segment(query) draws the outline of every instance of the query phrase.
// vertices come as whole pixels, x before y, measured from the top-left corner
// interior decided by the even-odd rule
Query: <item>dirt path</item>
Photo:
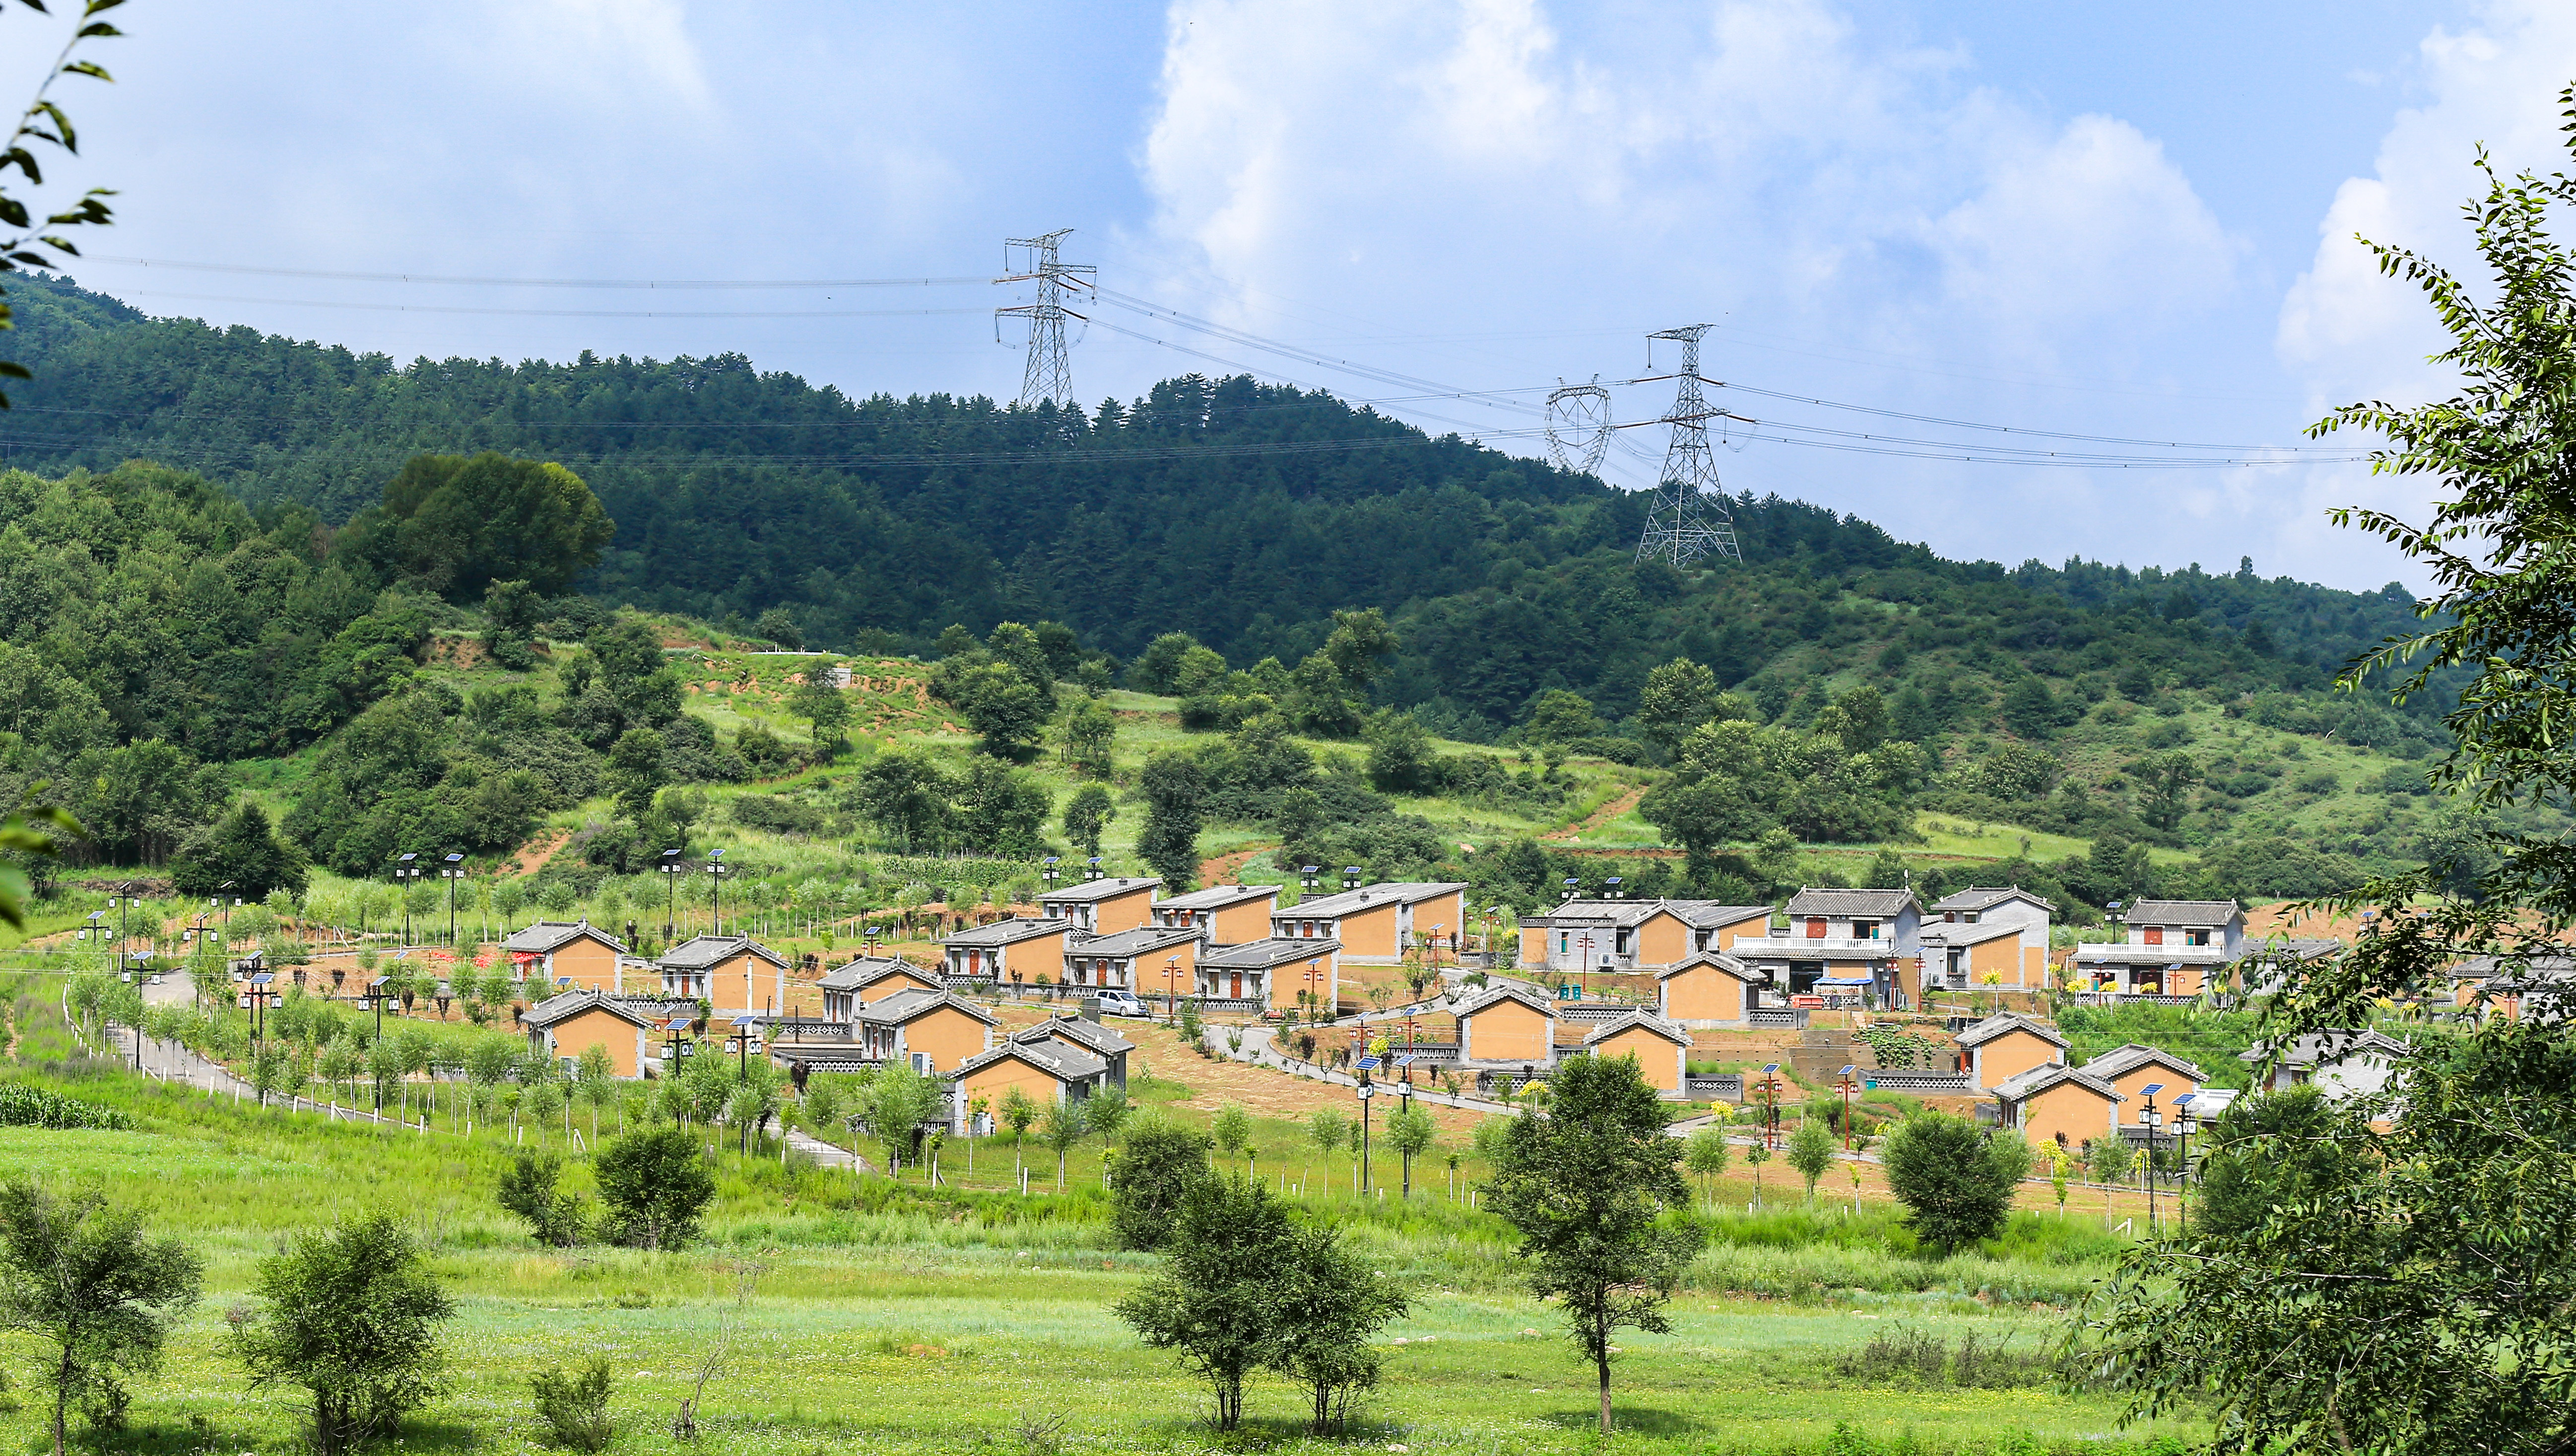
[[[1199,870],[1199,881],[1202,886],[1234,884],[1234,878],[1251,859],[1269,850],[1273,846],[1259,845],[1253,847],[1220,855],[1203,861]]]
[[[531,875],[543,868],[555,854],[571,840],[571,832],[567,830],[551,829],[541,831],[519,850],[512,862],[510,872],[519,875]]]
[[[1548,841],[1569,840],[1606,825],[1633,809],[1642,798],[1644,791],[1642,787],[1631,787],[1618,795],[1578,823],[1544,833],[1541,838]]]

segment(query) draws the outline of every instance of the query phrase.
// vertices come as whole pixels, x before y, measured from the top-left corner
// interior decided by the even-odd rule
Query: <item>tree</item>
[[[2016,1135],[1983,1133],[1965,1119],[1926,1110],[1902,1121],[1886,1143],[1883,1155],[1890,1189],[1907,1210],[1909,1224],[1926,1247],[1947,1255],[1999,1234],[2009,1214],[2014,1188],[2027,1168],[2029,1149]]]
[[[1135,1109],[1124,1089],[1113,1083],[1096,1088],[1082,1103],[1086,1130],[1100,1137],[1105,1148],[1121,1131]]]
[[[1402,1156],[1402,1193],[1409,1198],[1412,1161],[1430,1149],[1437,1137],[1437,1124],[1426,1110],[1405,1105],[1389,1115],[1386,1122],[1388,1144]]]
[[[496,580],[522,580],[541,596],[557,595],[596,563],[617,528],[589,486],[563,466],[485,452],[475,456],[419,455],[408,461],[385,488],[382,502],[351,521],[343,550],[350,559],[370,562],[389,577],[398,576],[459,602],[475,600]]]
[[[930,757],[914,750],[889,749],[874,756],[856,775],[851,794],[854,809],[894,839],[907,852],[934,844],[945,827],[948,810],[947,795],[954,783]]]
[[[1538,695],[1532,706],[1526,728],[1528,739],[1540,743],[1562,743],[1599,736],[1606,731],[1591,702],[1580,695],[1564,689],[1552,689]]]
[[[1813,1117],[1804,1118],[1787,1145],[1786,1159],[1805,1181],[1807,1202],[1812,1205],[1817,1182],[1832,1165],[1837,1150],[1834,1135],[1825,1123]]]
[[[956,839],[972,852],[1003,858],[1033,859],[1045,850],[1042,833],[1051,801],[1046,789],[1030,774],[988,757],[971,761],[954,783],[949,825]]]
[[[1320,654],[1331,662],[1343,680],[1363,691],[1373,684],[1383,671],[1383,660],[1397,651],[1400,645],[1379,608],[1358,611],[1336,610],[1332,616],[1333,627]]]
[[[579,1196],[558,1187],[563,1164],[559,1153],[522,1148],[515,1151],[512,1165],[503,1171],[495,1198],[502,1208],[527,1222],[539,1243],[566,1248],[579,1243],[587,1222]]]
[[[281,1383],[300,1385],[310,1394],[314,1446],[326,1456],[391,1432],[403,1414],[432,1398],[444,1365],[439,1328],[455,1311],[429,1266],[427,1254],[390,1214],[373,1214],[297,1238],[285,1252],[263,1261],[253,1287],[259,1303],[254,1317],[234,1326],[234,1345],[256,1388]]]
[[[1153,1348],[1175,1350],[1185,1365],[1209,1382],[1214,1405],[1213,1423],[1220,1431],[1231,1431],[1241,1422],[1245,1378],[1275,1356],[1279,1303],[1275,1276],[1284,1265],[1294,1239],[1287,1211],[1261,1183],[1222,1174],[1195,1185],[1179,1207],[1162,1269],[1112,1309]]]
[[[1039,1108],[1022,1088],[1015,1085],[1006,1092],[1000,1108],[1001,1120],[1012,1129],[1015,1145],[1025,1137],[1030,1127],[1039,1119]]]
[[[1017,760],[1029,758],[1056,706],[1051,694],[1005,663],[989,662],[966,668],[949,678],[942,692],[980,736],[980,750],[994,756]]]
[[[1878,747],[1890,736],[1890,719],[1884,700],[1876,688],[1862,683],[1836,696],[1818,716],[1817,731],[1838,738],[1847,753],[1864,754]]]
[[[1332,1108],[1316,1108],[1308,1117],[1307,1130],[1309,1138],[1324,1157],[1324,1191],[1329,1192],[1330,1172],[1334,1155],[1340,1148],[1353,1143],[1359,1131],[1347,1116]]]
[[[876,1073],[862,1093],[862,1116],[888,1158],[889,1168],[899,1173],[901,1161],[912,1156],[922,1124],[937,1118],[942,1094],[941,1084],[904,1062],[890,1062]]]
[[[1668,841],[1683,847],[1688,872],[1696,879],[1712,865],[1712,852],[1721,844],[1753,838],[1774,827],[1735,776],[1709,773],[1686,777],[1690,770],[1679,770],[1650,789],[1639,801],[1637,813]]]
[[[1697,1224],[1669,1225],[1662,1215],[1687,1204],[1679,1141],[1665,1135],[1662,1105],[1632,1059],[1585,1057],[1565,1062],[1550,1082],[1547,1115],[1532,1109],[1513,1121],[1488,1189],[1487,1205],[1519,1231],[1531,1289],[1539,1298],[1559,1300],[1575,1345],[1597,1370],[1602,1435],[1611,1430],[1611,1341],[1621,1327],[1661,1334],[1671,1328],[1663,1309],[1703,1237]]]
[[[1139,790],[1146,802],[1146,823],[1137,840],[1136,852],[1164,881],[1167,891],[1176,892],[1194,885],[1198,869],[1197,838],[1205,819],[1206,779],[1195,759],[1173,753],[1159,753],[1148,760],[1139,777]]]
[[[613,1229],[621,1240],[650,1250],[680,1247],[696,1236],[699,1216],[714,1196],[715,1185],[696,1138],[682,1127],[666,1126],[627,1132],[607,1142],[594,1162],[594,1174]]]
[[[1211,1138],[1216,1148],[1231,1159],[1237,1156],[1249,1145],[1253,1131],[1252,1119],[1240,1103],[1229,1103],[1215,1114],[1210,1123]]]
[[[1355,1401],[1378,1383],[1385,1357],[1375,1337],[1409,1309],[1409,1301],[1398,1285],[1347,1245],[1337,1229],[1310,1226],[1291,1231],[1276,1265],[1270,1312],[1276,1324],[1264,1362],[1305,1390],[1311,1435],[1326,1436],[1344,1427]]]
[[[1087,698],[1075,702],[1066,709],[1060,729],[1064,759],[1099,777],[1107,776],[1113,764],[1113,748],[1117,730],[1115,717],[1103,706]]]
[[[180,893],[191,896],[209,895],[229,881],[244,899],[263,898],[276,888],[301,893],[308,883],[308,864],[301,848],[273,831],[268,815],[256,801],[245,799],[218,823],[187,838],[169,862],[173,885]]]
[[[1725,1132],[1718,1126],[1708,1126],[1695,1130],[1685,1142],[1685,1166],[1688,1173],[1712,1183],[1723,1173],[1729,1161],[1730,1147]],[[1713,1187],[1706,1190],[1713,1201]]]
[[[753,626],[753,634],[787,651],[801,651],[806,645],[803,629],[795,614],[785,606],[772,606],[762,611]]]
[[[809,723],[812,741],[816,749],[828,755],[841,743],[841,731],[849,719],[849,702],[834,680],[834,664],[829,658],[815,658],[800,673],[798,684],[789,695],[787,706],[790,712]]]
[[[2257,1237],[2274,1208],[2296,1208],[2331,1200],[2366,1174],[2355,1162],[2357,1149],[2344,1135],[2344,1121],[2315,1085],[2305,1084],[2238,1100],[2206,1133],[2199,1165],[2193,1221],[2202,1240],[2214,1242]]]
[[[609,754],[605,778],[623,816],[632,821],[643,821],[653,812],[655,795],[667,781],[664,735],[646,727],[627,729],[616,741]]]
[[[1063,1192],[1067,1157],[1071,1149],[1079,1143],[1086,1131],[1085,1104],[1057,1101],[1046,1104],[1041,1113],[1037,1125],[1041,1141],[1058,1159],[1058,1193]]]
[[[2139,816],[2156,829],[2171,830],[2178,825],[2186,809],[2189,789],[2200,779],[2199,771],[2188,753],[2175,752],[2145,760],[2132,768],[2130,773],[2141,782]]]
[[[1649,673],[1635,712],[1638,735],[1665,754],[1672,754],[1691,731],[1714,717],[1720,692],[1715,674],[1708,668],[1686,658],[1676,658],[1659,666]]]
[[[49,97],[55,82],[68,75],[81,75],[104,81],[112,79],[96,62],[74,56],[83,41],[121,36],[116,26],[96,18],[120,0],[87,0],[71,39],[58,54],[0,154],[0,174],[15,166],[30,187],[43,185],[40,168],[29,146],[40,141],[77,156],[77,133],[63,108]],[[0,191],[0,222],[15,233],[0,241],[0,273],[55,266],[38,248],[40,244],[77,257],[78,249],[58,232],[34,236],[34,219],[24,199]],[[113,191],[95,187],[84,194],[73,207],[45,218],[42,227],[60,230],[83,225],[109,226],[113,214],[105,200]],[[13,361],[0,361],[0,379],[26,380],[34,377],[26,367]],[[0,301],[0,331],[16,327],[10,306]],[[10,407],[7,396],[0,393],[0,410]]]
[[[1124,1243],[1132,1249],[1151,1251],[1164,1247],[1181,1204],[1205,1181],[1217,1176],[1208,1167],[1208,1137],[1157,1117],[1132,1130],[1117,1158],[1112,1192],[1113,1224]]]
[[[1409,712],[1391,709],[1379,712],[1371,721],[1367,736],[1369,748],[1365,769],[1371,785],[1383,792],[1417,794],[1433,789],[1434,761],[1429,734]],[[1311,798],[1314,791],[1304,790]]]
[[[534,636],[544,608],[537,591],[525,580],[493,580],[486,585],[483,596],[486,627],[482,644],[496,664],[518,672],[535,665]]]
[[[110,1209],[96,1191],[60,1196],[23,1177],[0,1185],[0,1327],[35,1337],[48,1349],[39,1380],[53,1395],[52,1436],[56,1456],[65,1451],[67,1409],[76,1403],[99,1429],[119,1428],[127,1400],[122,1377],[158,1369],[169,1327],[199,1297],[203,1262],[184,1242],[146,1239],[139,1213]]]
[[[1181,662],[1188,653],[1201,645],[1187,633],[1173,632],[1157,637],[1129,668],[1128,674],[1131,684],[1145,693],[1168,694],[1174,691]]]
[[[1101,839],[1107,823],[1116,817],[1117,810],[1107,789],[1097,784],[1087,784],[1075,792],[1067,802],[1062,813],[1062,823],[1065,834],[1087,859],[1100,855]]]

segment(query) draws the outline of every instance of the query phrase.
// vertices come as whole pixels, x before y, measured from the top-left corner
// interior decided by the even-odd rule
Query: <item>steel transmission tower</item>
[[[1683,345],[1677,401],[1662,422],[1671,426],[1670,442],[1653,502],[1638,547],[1637,560],[1663,559],[1678,567],[1688,567],[1707,554],[1742,560],[1711,450],[1707,421],[1727,414],[1708,405],[1700,388],[1706,381],[1699,374],[1699,341],[1714,325],[1701,324],[1654,333],[1648,339],[1676,341]]]
[[[1061,407],[1074,407],[1064,323],[1066,319],[1088,320],[1063,306],[1067,290],[1089,288],[1095,266],[1064,264],[1059,258],[1060,242],[1074,229],[1066,228],[1028,239],[1005,239],[1006,270],[1013,266],[1015,252],[1024,251],[1028,257],[1025,270],[997,279],[996,283],[1036,282],[1038,295],[1034,303],[996,309],[996,336],[999,340],[1001,320],[1006,317],[1026,318],[1029,326],[1024,383],[1017,403],[1026,409],[1050,401]]]

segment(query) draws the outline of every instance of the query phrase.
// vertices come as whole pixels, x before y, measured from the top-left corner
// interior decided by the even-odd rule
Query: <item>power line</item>
[[[343,300],[315,300],[195,294],[145,289],[128,291],[126,296],[411,314],[643,319],[822,318],[897,317],[983,313],[981,307],[857,310],[818,309],[798,310],[618,310],[386,303]]]
[[[994,280],[980,274],[971,276],[773,280],[540,279],[301,269],[83,254],[82,262],[244,275],[429,285],[662,290],[791,290],[848,287],[929,287],[991,284]]]
[[[1737,561],[1742,559],[1708,439],[1708,420],[1724,414],[1709,408],[1701,391],[1698,364],[1700,341],[1714,325],[1700,324],[1649,334],[1650,364],[1653,340],[1676,341],[1683,347],[1675,405],[1660,421],[1671,427],[1671,437],[1637,550],[1636,560],[1661,559],[1678,568],[1688,568],[1710,553]]]
[[[1063,305],[1068,290],[1091,288],[1090,278],[1098,271],[1091,265],[1069,265],[1060,261],[1060,241],[1074,229],[1064,228],[1028,239],[1010,239],[1005,242],[1006,270],[1013,250],[1024,250],[1030,258],[1025,271],[998,279],[994,283],[1036,282],[1038,295],[1035,303],[995,309],[997,341],[1000,322],[1005,317],[1023,318],[1029,323],[1028,351],[1019,405],[1026,409],[1050,402],[1062,408],[1076,407],[1070,382],[1068,348],[1064,330],[1065,320],[1088,321]]]

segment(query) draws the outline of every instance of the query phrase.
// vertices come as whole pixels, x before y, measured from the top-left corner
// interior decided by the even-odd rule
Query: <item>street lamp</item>
[[[1356,1094],[1362,1108],[1363,1135],[1361,1144],[1362,1160],[1359,1192],[1365,1197],[1370,1181],[1370,1103],[1374,1093],[1369,1070],[1365,1063],[1373,1059],[1363,1057],[1358,1068],[1358,1082]]]
[[[1058,856],[1047,856],[1042,861],[1042,873],[1047,892],[1051,893],[1056,889],[1060,876]]]
[[[1620,876],[1608,876],[1603,883],[1603,899],[1616,901],[1623,897],[1624,878]]]
[[[732,871],[722,861],[724,849],[710,850],[704,870],[711,878],[713,934],[721,935],[721,887],[724,876]]]
[[[1580,895],[1578,878],[1569,876],[1562,881],[1563,888],[1561,897],[1562,901],[1571,902]]]
[[[677,877],[688,872],[688,866],[682,861],[683,849],[670,849],[662,852],[657,858],[657,870],[665,875],[667,884],[665,942],[676,940],[676,893]]]
[[[2184,1231],[2188,1226],[2188,1137],[2197,1127],[2197,1114],[2194,1105],[2197,1092],[2184,1094],[2176,1100],[2176,1126],[2178,1137],[2178,1183],[2177,1198],[2178,1218]]]
[[[1348,892],[1358,889],[1365,873],[1362,866],[1346,866],[1343,872],[1343,889]]]
[[[1859,1087],[1854,1075],[1856,1064],[1847,1064],[1840,1069],[1836,1086],[1843,1099],[1843,1119],[1844,1147],[1846,1151],[1851,1151],[1853,1127],[1851,1112],[1851,1098]]]
[[[439,873],[448,883],[448,915],[449,921],[447,942],[452,948],[456,943],[457,891],[460,883],[469,873],[464,864],[465,855],[451,852],[443,857]]]
[[[1764,1145],[1767,1150],[1777,1149],[1778,1103],[1779,1082],[1777,1076],[1779,1064],[1773,1063],[1764,1065],[1762,1086],[1766,1105],[1764,1124]]]
[[[1316,892],[1320,883],[1320,866],[1310,864],[1301,866],[1300,872],[1301,898]]]
[[[396,857],[392,877],[397,889],[397,898],[403,910],[403,944],[407,946],[412,942],[409,904],[406,892],[409,884],[416,881],[424,871],[417,863],[417,852],[404,852]]]
[[[1321,1010],[1323,1006],[1319,987],[1326,977],[1320,969],[1320,956],[1309,960],[1303,977],[1308,984],[1308,997],[1311,1004],[1316,1010]]]
[[[1397,1085],[1401,1110],[1409,1112],[1414,1089],[1409,1079],[1409,1055],[1399,1061],[1404,1067],[1404,1079]],[[1400,1141],[1399,1146],[1402,1153],[1402,1181],[1401,1196],[1408,1201],[1410,1196],[1410,1176],[1411,1144],[1409,1138]]]
[[[1167,1009],[1167,1018],[1177,1022],[1176,998],[1177,954],[1166,957]]]
[[[387,990],[390,977],[379,975],[371,980],[366,989],[365,998],[373,1003],[376,1017],[376,1041],[381,1043],[383,1036],[383,1019],[385,1004],[391,993]],[[380,1114],[382,1109],[382,1093],[381,1080],[370,1078],[375,1082],[374,1101],[375,1110]]]
[[[1085,859],[1085,881],[1095,881],[1104,877],[1105,873],[1102,867],[1102,857],[1096,855]]]
[[[2155,1192],[2155,1170],[2153,1162],[2157,1143],[2157,1128],[2161,1119],[2155,1104],[2155,1097],[2163,1089],[2163,1083],[2147,1084],[2141,1090],[2145,1102],[2139,1113],[2139,1124],[2144,1129],[2147,1154],[2145,1161],[2145,1180],[2149,1204],[2151,1235],[2157,1231],[2158,1222]]]

